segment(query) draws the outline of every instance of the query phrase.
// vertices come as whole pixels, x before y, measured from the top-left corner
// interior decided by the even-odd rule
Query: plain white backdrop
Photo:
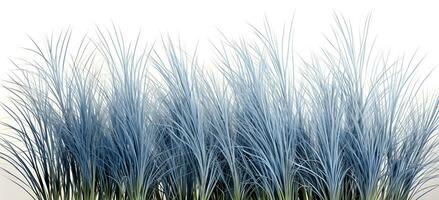
[[[202,60],[209,61],[209,41],[215,41],[219,36],[218,29],[230,36],[245,36],[249,29],[248,23],[256,25],[261,25],[265,17],[276,28],[280,31],[282,25],[289,22],[294,14],[294,31],[295,53],[305,57],[325,43],[323,35],[330,32],[330,27],[333,23],[333,16],[334,12],[341,14],[352,21],[354,27],[360,27],[368,13],[372,13],[371,28],[371,34],[377,36],[377,48],[391,49],[393,54],[397,55],[405,53],[410,54],[417,50],[419,55],[427,55],[422,70],[427,71],[439,64],[439,6],[432,2],[412,1],[319,1],[264,1],[252,0],[240,1],[236,0],[208,1],[176,1],[165,0],[157,1],[89,1],[84,0],[68,1],[43,1],[3,0],[0,3],[0,80],[5,80],[13,67],[8,59],[21,56],[23,52],[22,47],[27,47],[31,45],[27,35],[31,36],[37,40],[70,27],[76,36],[80,37],[85,33],[94,34],[96,25],[110,27],[112,22],[121,27],[124,32],[136,34],[140,29],[144,38],[151,41],[160,39],[160,35],[168,33],[172,36],[179,37],[181,41],[189,47],[193,47],[199,43]],[[11,200],[29,199],[20,188],[2,176],[0,176],[0,199]],[[436,69],[427,85],[431,92],[437,93],[439,88],[439,69]],[[439,199],[439,188],[423,199]],[[3,90],[0,90],[0,100],[7,100]]]

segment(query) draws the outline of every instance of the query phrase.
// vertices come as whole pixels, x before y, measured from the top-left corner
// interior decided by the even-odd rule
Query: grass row
[[[298,60],[294,55],[291,25],[286,27],[277,35],[267,22],[261,29],[252,27],[254,38],[236,39],[224,38],[214,46],[214,69],[208,70],[198,62],[196,53],[188,53],[180,44],[170,39],[162,39],[161,44],[148,46],[137,39],[128,42],[117,28],[106,30],[98,29],[95,38],[84,37],[76,48],[72,47],[70,30],[47,40],[46,44],[34,42],[35,46],[27,50],[33,54],[26,59],[13,61],[17,67],[5,87],[9,91],[10,101],[3,103],[3,107],[12,121],[3,123],[10,130],[2,137],[0,157],[16,170],[5,170],[15,182],[32,197],[39,200],[146,199],[204,200],[211,199],[331,200],[348,199],[371,200],[403,200],[421,197],[432,189],[425,183],[437,176],[435,164],[439,159],[434,152],[439,143],[436,132],[439,125],[439,97],[422,96],[422,85],[424,81],[416,76],[421,63],[416,57],[392,59],[373,50],[374,41],[368,38],[369,20],[365,22],[359,34],[353,31],[349,22],[341,17],[335,17],[334,35],[328,35],[328,45],[309,59]]]

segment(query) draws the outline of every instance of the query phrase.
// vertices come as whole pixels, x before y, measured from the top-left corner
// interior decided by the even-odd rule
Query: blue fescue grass
[[[221,48],[217,48],[221,57],[220,68],[224,73],[233,93],[235,118],[235,127],[237,132],[238,144],[243,157],[242,162],[246,175],[251,181],[252,188],[249,195],[255,198],[282,199],[297,199],[301,184],[298,178],[299,171],[303,170],[297,162],[298,154],[297,149],[304,143],[299,143],[303,130],[303,124],[300,117],[299,99],[295,92],[291,74],[293,68],[291,32],[291,27],[285,29],[279,40],[266,22],[264,30],[254,29],[258,43],[250,44],[243,41],[235,41],[227,40],[221,44]]]
[[[164,56],[160,56],[157,51],[154,65],[163,78],[164,84],[160,99],[162,102],[164,113],[161,124],[163,128],[162,134],[165,134],[168,140],[163,144],[165,149],[169,149],[171,154],[168,154],[168,160],[169,176],[162,182],[166,196],[172,199],[209,199],[214,193],[214,187],[219,177],[218,163],[214,149],[215,140],[208,128],[207,114],[210,108],[204,106],[202,102],[203,94],[202,84],[199,80],[202,76],[202,72],[198,70],[197,55],[190,55],[182,49],[180,42],[177,46],[169,39],[163,42]]]
[[[107,166],[109,171],[107,176],[112,179],[118,191],[123,191],[115,197],[118,199],[150,199],[155,195],[154,190],[158,185],[158,180],[162,173],[158,159],[158,151],[156,145],[160,139],[157,129],[157,126],[153,124],[152,118],[156,112],[152,99],[152,92],[149,86],[147,62],[152,51],[150,46],[142,45],[139,41],[139,37],[133,42],[125,42],[121,32],[114,28],[114,33],[98,31],[99,38],[97,46],[99,50],[104,56],[105,64],[109,67],[109,71],[111,78],[109,83],[110,87],[106,101],[107,105],[108,119],[110,145],[108,148],[111,152],[109,157],[103,161]]]
[[[233,39],[225,36],[214,47],[216,54],[213,70],[206,69],[197,59],[197,51],[187,51],[181,43],[168,37],[156,45],[143,43],[140,34],[133,40],[127,40],[118,28],[97,29],[95,38],[83,37],[77,47],[71,43],[71,30],[49,38],[42,44],[31,40],[35,47],[27,49],[31,54],[29,58],[12,62],[18,68],[5,85],[10,95],[10,101],[1,104],[13,122],[2,123],[11,130],[2,136],[0,157],[16,170],[5,172],[34,199],[181,199],[230,199],[335,200],[339,199],[386,200],[417,199],[433,189],[425,185],[437,176],[436,169],[438,158],[435,152],[439,143],[436,132],[439,127],[439,97],[422,95],[422,86],[428,75],[418,79],[422,60],[415,56],[392,59],[374,49],[375,40],[369,36],[369,16],[358,35],[347,19],[336,15],[332,35],[327,35],[328,45],[309,59],[296,60],[293,44],[292,24],[286,25],[278,35],[266,21],[261,29],[251,26],[254,38]]]

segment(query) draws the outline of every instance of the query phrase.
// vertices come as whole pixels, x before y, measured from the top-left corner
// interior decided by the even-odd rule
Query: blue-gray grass
[[[213,47],[216,53],[214,71],[204,70],[197,60],[196,53],[189,53],[179,44],[166,37],[156,46],[141,43],[139,37],[132,41],[126,41],[121,31],[114,27],[108,30],[97,29],[96,39],[84,37],[76,49],[71,48],[71,31],[67,31],[41,45],[33,40],[34,47],[26,49],[34,55],[14,63],[17,69],[5,86],[10,93],[10,101],[1,104],[13,123],[3,123],[10,130],[1,137],[1,144],[4,150],[0,156],[16,170],[5,172],[33,198],[38,200],[77,199],[173,199],[180,200],[235,199],[329,200],[348,199],[373,200],[402,200],[419,198],[434,187],[425,184],[437,176],[435,168],[438,158],[434,152],[438,144],[436,133],[439,125],[439,97],[419,96],[425,79],[418,79],[415,75],[422,63],[414,57],[391,60],[372,51],[374,42],[368,38],[369,19],[357,37],[346,19],[336,16],[333,36],[328,36],[329,46],[308,60],[296,61],[293,50],[292,25],[287,26],[277,35],[266,22],[261,30],[252,26],[254,39],[233,40],[225,37]]]

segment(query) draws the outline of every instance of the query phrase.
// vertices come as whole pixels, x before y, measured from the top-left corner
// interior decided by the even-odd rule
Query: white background
[[[13,67],[7,58],[20,57],[24,51],[20,47],[28,47],[30,43],[26,35],[39,39],[54,32],[58,32],[69,27],[73,29],[74,35],[79,36],[87,32],[93,34],[95,30],[95,25],[110,27],[112,21],[128,33],[136,33],[141,30],[145,38],[151,40],[158,39],[161,34],[168,33],[173,36],[179,36],[181,40],[191,48],[199,41],[201,48],[201,55],[209,55],[209,40],[215,40],[219,36],[218,29],[231,36],[242,36],[249,32],[247,23],[260,25],[266,16],[271,24],[279,28],[291,19],[294,13],[295,52],[305,57],[325,43],[322,34],[329,33],[333,18],[334,12],[342,14],[353,22],[354,27],[359,27],[368,13],[372,13],[371,34],[378,36],[378,48],[389,48],[396,54],[411,53],[418,49],[420,55],[426,55],[423,71],[439,65],[439,6],[432,2],[412,1],[323,1],[259,1],[255,0],[241,1],[234,0],[211,1],[122,1],[118,2],[108,1],[42,1],[2,0],[0,4],[0,79],[5,80]],[[0,182],[0,199],[27,199],[23,191],[2,176]],[[439,87],[439,74],[437,69],[428,85],[432,92],[438,92]],[[439,195],[439,188],[423,199],[437,199]],[[5,100],[5,94],[0,92],[0,99]]]

